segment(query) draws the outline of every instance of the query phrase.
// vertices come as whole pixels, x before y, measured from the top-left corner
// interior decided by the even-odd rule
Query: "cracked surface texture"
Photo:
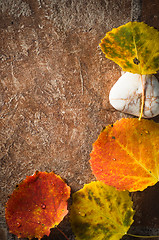
[[[127,115],[114,110],[109,103],[108,99],[110,89],[120,76],[120,68],[113,62],[105,58],[98,46],[100,41],[104,37],[106,32],[131,20],[131,0],[125,0],[121,2],[116,0],[86,1],[66,0],[62,1],[40,0],[17,0],[1,0],[0,5],[0,78],[0,163],[0,184],[1,190],[0,194],[1,204],[0,211],[2,221],[0,232],[5,240],[11,239],[3,222],[5,203],[17,184],[28,175],[32,175],[36,170],[45,171],[53,171],[67,181],[73,192],[83,187],[84,183],[88,183],[94,179],[90,169],[89,161],[92,144],[96,139],[103,127]],[[67,223],[68,217],[62,224],[62,229],[70,239],[74,239]]]

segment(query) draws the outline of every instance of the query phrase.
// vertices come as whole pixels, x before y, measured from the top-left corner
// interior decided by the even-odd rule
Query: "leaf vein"
[[[126,148],[128,147],[125,147],[116,139],[117,144],[130,156],[132,157],[135,162],[139,165],[140,165],[141,169],[142,168],[150,175],[154,178],[158,180],[154,174],[151,173],[153,172],[151,172],[147,169],[145,165],[140,162],[138,161],[140,160],[137,160],[133,153]]]

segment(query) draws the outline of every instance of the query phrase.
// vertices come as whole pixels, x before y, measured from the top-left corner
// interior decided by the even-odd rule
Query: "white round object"
[[[109,96],[109,100],[112,106],[117,110],[121,111],[125,113],[131,114],[136,116],[140,116],[142,100],[142,86],[141,75],[139,74],[135,74],[127,72],[123,75],[122,75],[114,85],[111,90]],[[155,76],[153,75],[142,75],[143,85],[144,83],[145,95],[143,114],[143,117],[147,118],[151,118],[158,115],[159,113],[159,82]]]

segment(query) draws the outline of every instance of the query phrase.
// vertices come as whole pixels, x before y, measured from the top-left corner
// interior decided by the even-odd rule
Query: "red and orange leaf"
[[[97,140],[93,145],[93,149],[91,153],[91,157],[90,162],[92,170],[97,179],[107,184],[115,187],[120,190],[127,190],[131,191],[144,190],[147,186],[151,186],[158,182],[159,178],[159,124],[151,120],[147,120],[143,119],[140,121],[137,119],[121,119],[114,124],[106,127],[100,134]]]
[[[61,178],[61,177],[53,173],[41,172],[36,171],[33,176],[29,176],[19,184],[17,188],[13,192],[8,201],[6,205],[6,211],[5,213],[6,221],[9,227],[10,232],[18,236],[18,238],[27,238],[31,239],[35,237],[39,239],[45,235],[49,235],[50,229],[59,224],[68,212],[67,207],[67,201],[70,196],[70,188]]]

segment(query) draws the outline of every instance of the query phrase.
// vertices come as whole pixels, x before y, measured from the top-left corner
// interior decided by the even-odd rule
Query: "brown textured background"
[[[104,37],[107,31],[133,20],[143,20],[151,26],[158,28],[159,24],[158,14],[159,10],[157,0],[145,1],[131,0],[78,0],[0,0],[0,145],[1,149],[0,154],[0,185],[1,189],[0,196],[1,202],[0,211],[0,239],[17,239],[8,232],[4,220],[4,207],[9,195],[18,183],[28,175],[32,175],[36,170],[45,171],[53,171],[64,179],[72,189],[73,192],[83,187],[84,183],[88,183],[95,179],[91,172],[89,161],[89,155],[92,148],[92,144],[96,139],[104,126],[126,116],[112,108],[108,101],[109,91],[121,74],[121,69],[113,62],[105,58],[99,47],[100,40]],[[138,232],[148,226],[149,232],[158,231],[159,209],[150,211],[158,215],[150,217],[143,213],[153,204],[158,204],[159,192],[155,190],[154,195],[145,193],[134,195],[135,207],[139,209],[134,225]],[[70,239],[75,239],[70,229],[68,217],[59,225]],[[50,239],[65,239],[56,231],[50,235]],[[147,196],[153,196],[146,201],[142,203]]]

